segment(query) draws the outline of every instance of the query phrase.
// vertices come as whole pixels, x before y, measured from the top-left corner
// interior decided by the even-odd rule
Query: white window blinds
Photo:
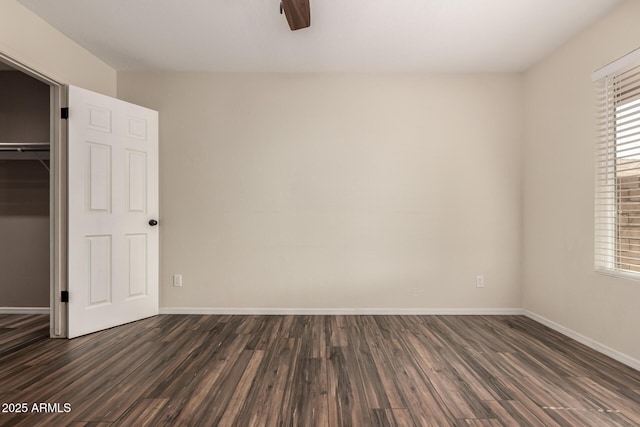
[[[598,108],[596,162],[595,247],[595,268],[600,271],[640,277],[640,49],[617,61],[609,65],[593,75],[597,80]]]

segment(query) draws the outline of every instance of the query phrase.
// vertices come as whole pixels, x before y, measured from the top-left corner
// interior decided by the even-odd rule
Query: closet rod
[[[50,143],[14,143],[0,142],[0,151],[49,151]]]
[[[0,146],[18,146],[22,147],[31,146],[48,146],[51,144],[48,142],[36,142],[20,143],[16,143],[0,142]]]

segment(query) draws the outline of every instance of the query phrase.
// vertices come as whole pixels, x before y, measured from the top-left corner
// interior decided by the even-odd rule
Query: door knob
[[[152,226],[156,226],[158,223],[158,221],[154,219],[150,219],[152,220],[149,220],[149,225]]]

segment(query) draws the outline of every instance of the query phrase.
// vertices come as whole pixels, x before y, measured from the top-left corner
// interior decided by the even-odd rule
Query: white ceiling
[[[523,71],[603,15],[622,0],[311,0],[311,28],[290,32],[284,16],[279,15],[279,0],[18,0],[24,5],[117,70],[145,70],[323,72],[512,72]]]

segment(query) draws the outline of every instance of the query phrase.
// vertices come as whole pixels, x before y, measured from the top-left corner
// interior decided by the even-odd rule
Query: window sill
[[[618,270],[602,269],[595,269],[596,273],[617,278],[625,279],[630,280],[636,281],[640,281],[640,272],[631,272]]]

